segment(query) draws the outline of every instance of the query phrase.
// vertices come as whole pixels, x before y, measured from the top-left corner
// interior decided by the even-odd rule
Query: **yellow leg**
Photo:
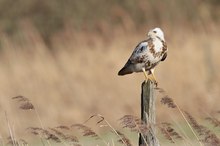
[[[157,80],[154,74],[154,69],[149,70],[151,71],[152,80],[156,85],[157,87],[158,83]]]
[[[142,68],[143,74],[144,72],[145,80],[146,82],[149,78],[146,72],[145,68]]]
[[[152,77],[147,74],[145,68],[142,68],[143,74],[144,72],[145,80],[146,82],[148,79],[152,81],[153,82],[155,82],[153,78],[152,80]]]

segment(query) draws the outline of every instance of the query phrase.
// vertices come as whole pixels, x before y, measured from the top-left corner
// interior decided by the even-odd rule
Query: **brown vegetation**
[[[145,39],[147,31],[154,27],[161,27],[164,31],[169,50],[167,59],[157,67],[156,72],[159,81],[158,96],[164,97],[161,102],[175,109],[176,104],[194,115],[194,119],[220,109],[218,98],[220,94],[219,85],[220,81],[219,34],[219,2],[215,1],[188,0],[183,2],[179,1],[173,1],[164,3],[160,1],[140,0],[136,3],[132,1],[128,3],[120,1],[114,1],[105,7],[99,7],[95,10],[96,4],[105,5],[105,1],[96,0],[93,4],[73,1],[63,5],[58,1],[38,3],[34,0],[29,3],[14,2],[6,3],[2,1],[0,7],[1,14],[0,39],[0,111],[6,111],[11,124],[15,127],[12,131],[21,138],[26,136],[24,130],[28,127],[41,127],[40,133],[45,134],[46,127],[56,127],[60,130],[70,130],[70,123],[79,123],[95,113],[100,113],[109,119],[117,127],[121,127],[114,121],[123,115],[127,115],[124,119],[139,113],[141,83],[144,79],[142,74],[134,74],[118,78],[117,73],[131,53],[138,42]],[[158,102],[157,107],[158,120],[163,122],[170,112]],[[8,122],[0,124],[0,138],[8,135],[6,126]],[[207,137],[202,138],[217,144],[216,136],[212,133]],[[220,126],[218,117],[207,118],[216,126]],[[48,131],[56,136],[58,131]],[[94,19],[94,12],[100,17]],[[13,142],[13,135],[7,141]],[[5,112],[1,112],[0,117],[4,117]],[[66,10],[60,9],[61,4]],[[40,131],[31,131],[36,134]],[[173,117],[180,115],[175,113]],[[190,116],[185,113],[188,117],[190,122]],[[18,110],[18,106],[23,110]],[[137,116],[132,118],[137,120]],[[204,132],[210,134],[208,130]],[[80,9],[71,9],[75,7]]]

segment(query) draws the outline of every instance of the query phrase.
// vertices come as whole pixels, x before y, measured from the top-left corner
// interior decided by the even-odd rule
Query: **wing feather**
[[[162,41],[163,45],[162,53],[163,55],[161,61],[164,61],[167,57],[167,52],[168,50],[167,45],[165,41]]]
[[[147,47],[149,47],[148,43],[149,39],[147,40],[145,40],[141,42],[137,45],[129,59],[130,63],[136,64],[134,63],[140,63],[144,62],[145,56],[143,56],[147,53],[145,53],[149,48]]]
[[[163,56],[161,60],[162,61],[164,61],[167,57],[167,51]]]

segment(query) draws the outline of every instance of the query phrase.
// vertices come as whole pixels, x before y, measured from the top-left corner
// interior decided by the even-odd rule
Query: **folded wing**
[[[148,45],[148,44],[147,40],[140,42],[136,47],[133,52],[132,54],[125,65],[124,66],[118,73],[118,75],[121,75],[130,74],[134,72],[134,66],[138,64],[139,63],[144,63],[144,62],[146,58],[145,54],[146,55],[145,51],[146,53]]]

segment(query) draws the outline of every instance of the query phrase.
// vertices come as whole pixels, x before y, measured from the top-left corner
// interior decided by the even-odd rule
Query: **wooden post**
[[[150,129],[145,133],[139,134],[139,146],[160,146],[159,142],[155,134],[155,119],[156,115],[155,108],[155,104],[156,98],[154,92],[154,83],[152,83],[149,79],[146,83],[145,80],[142,84],[141,95],[141,119],[145,124],[149,125]],[[147,141],[147,145],[146,143]]]

